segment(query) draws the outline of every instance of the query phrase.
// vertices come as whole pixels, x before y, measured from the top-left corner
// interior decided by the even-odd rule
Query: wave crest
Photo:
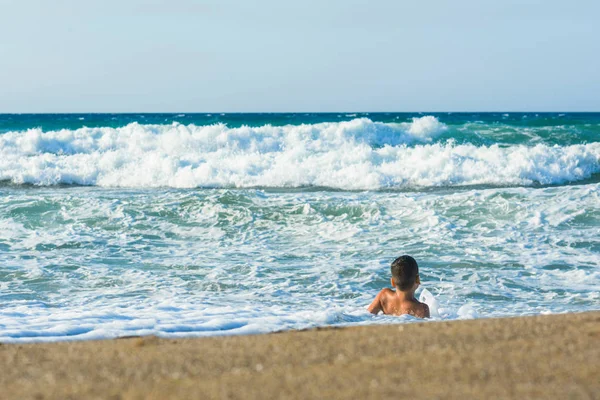
[[[336,123],[229,128],[222,124],[203,126],[174,124],[170,125],[144,125],[133,123],[121,128],[88,128],[43,132],[37,128],[22,132],[10,132],[0,136],[0,180],[40,185],[75,184],[114,187],[279,187],[321,186],[351,190],[484,184],[504,185],[557,184],[585,179],[600,171],[600,143],[565,146],[477,146],[469,144],[434,143],[432,139],[448,128],[434,117],[426,116],[409,123],[394,124],[374,122],[365,118]]]

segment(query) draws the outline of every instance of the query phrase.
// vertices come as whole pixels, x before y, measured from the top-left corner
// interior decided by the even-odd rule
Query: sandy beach
[[[152,337],[128,338],[113,340],[40,344],[0,344],[0,385],[3,399],[59,399],[99,398],[122,399],[206,398],[258,399],[271,398],[381,398],[388,396],[419,398],[559,398],[600,399],[600,312],[500,319],[486,319],[446,322],[432,322],[364,327],[318,329],[258,335],[169,340]]]

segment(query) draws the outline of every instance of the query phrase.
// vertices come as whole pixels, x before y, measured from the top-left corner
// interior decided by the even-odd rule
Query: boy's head
[[[408,255],[404,255],[398,258],[391,263],[392,285],[403,291],[407,291],[412,289],[416,289],[415,284],[418,285],[420,282],[418,272],[418,265],[414,258]]]

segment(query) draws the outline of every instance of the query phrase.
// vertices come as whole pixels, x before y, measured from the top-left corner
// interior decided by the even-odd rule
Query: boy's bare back
[[[390,315],[400,315],[407,314],[422,318],[430,318],[430,313],[428,305],[420,302],[414,297],[415,292],[420,284],[420,280],[418,270],[418,266],[414,258],[404,255],[396,259],[391,265],[391,272],[392,276],[390,282],[395,291],[388,288],[381,290],[368,308],[368,311],[374,314],[381,312]]]
[[[378,314],[380,311],[388,315],[395,315],[397,316],[407,314],[420,318],[429,318],[430,314],[428,305],[420,302],[413,297],[407,299],[404,293],[385,288],[380,291],[368,309],[368,311],[374,314]]]

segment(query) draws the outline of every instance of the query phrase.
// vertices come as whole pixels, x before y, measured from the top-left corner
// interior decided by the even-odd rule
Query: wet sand
[[[600,399],[600,312],[500,319],[420,323],[335,329],[331,328],[258,335],[169,340],[152,337],[97,341],[18,345],[0,344],[0,398],[5,399],[70,399],[93,398],[126,399],[209,398],[254,399],[287,398],[293,399],[380,398],[387,396],[416,399],[447,398],[481,398]]]

